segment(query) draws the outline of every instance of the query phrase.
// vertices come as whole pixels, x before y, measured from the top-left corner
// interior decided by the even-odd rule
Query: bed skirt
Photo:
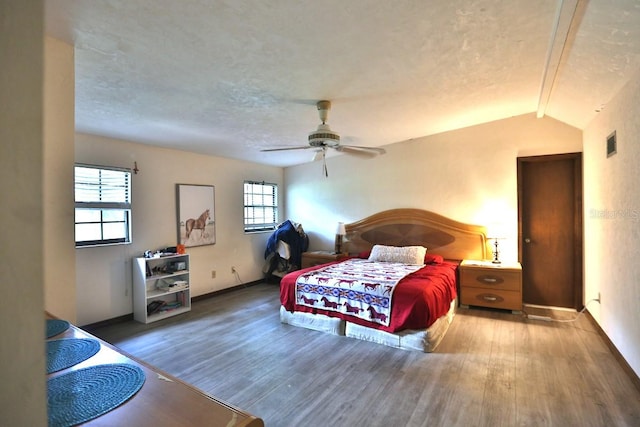
[[[337,335],[341,335],[385,345],[406,350],[415,350],[425,352],[433,352],[445,335],[455,315],[457,304],[457,299],[452,301],[448,313],[436,320],[427,330],[405,330],[393,333],[373,329],[340,319],[318,314],[318,315],[302,312],[289,312],[282,305],[280,309],[280,319],[282,323]]]

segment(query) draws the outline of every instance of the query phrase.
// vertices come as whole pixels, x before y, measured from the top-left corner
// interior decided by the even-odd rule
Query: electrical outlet
[[[217,271],[213,270],[211,272],[211,278],[214,279],[216,278],[216,272]]]
[[[231,266],[231,273],[233,274],[237,273],[236,267],[235,266]]]

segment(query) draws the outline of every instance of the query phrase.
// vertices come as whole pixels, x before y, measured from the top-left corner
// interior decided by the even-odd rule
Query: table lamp
[[[488,226],[488,239],[494,240],[493,247],[494,245],[493,254],[493,258],[492,263],[497,264],[501,264],[501,260],[499,258],[499,240],[504,239],[504,227],[500,223],[496,223]]]

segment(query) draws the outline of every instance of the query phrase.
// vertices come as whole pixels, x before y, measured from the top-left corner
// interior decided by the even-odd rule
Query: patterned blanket
[[[389,326],[392,295],[395,287],[402,278],[420,269],[424,265],[414,265],[386,262],[374,262],[363,259],[350,259],[345,261],[300,275],[296,282],[296,303],[301,305],[339,312],[384,325]]]

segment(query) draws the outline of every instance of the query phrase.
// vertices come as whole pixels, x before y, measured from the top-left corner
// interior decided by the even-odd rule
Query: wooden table
[[[159,427],[166,426],[213,426],[264,427],[262,420],[215,398],[192,386],[134,357],[72,325],[68,330],[48,339],[77,338],[89,338],[99,341],[101,346],[99,352],[89,359],[70,368],[48,375],[49,378],[74,370],[107,363],[129,363],[140,367],[146,375],[146,379],[141,389],[128,401],[109,412],[84,424],[90,426],[122,426],[126,425],[142,427],[147,426]],[[46,318],[54,318],[48,314]]]

